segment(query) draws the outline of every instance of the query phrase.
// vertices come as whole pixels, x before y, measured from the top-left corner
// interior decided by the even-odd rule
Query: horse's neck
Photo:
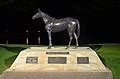
[[[43,22],[44,20],[45,24],[49,22],[48,19],[44,18],[43,17]]]
[[[49,22],[54,19],[55,18],[53,18],[48,15],[44,13],[43,15],[43,19],[45,23],[45,24]]]

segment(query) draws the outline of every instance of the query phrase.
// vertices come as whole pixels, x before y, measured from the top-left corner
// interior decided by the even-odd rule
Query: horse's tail
[[[80,35],[80,24],[78,20],[77,21],[77,35],[78,39]]]

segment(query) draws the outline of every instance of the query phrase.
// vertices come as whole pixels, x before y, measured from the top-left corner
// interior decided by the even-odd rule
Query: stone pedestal
[[[10,68],[4,71],[2,75],[2,79],[112,79],[112,72],[103,65],[101,61],[97,55],[95,51],[88,47],[79,47],[76,49],[72,48],[68,49],[65,49],[65,47],[54,47],[51,49],[47,49],[47,47],[32,47],[30,48],[29,48],[20,52],[20,53]]]
[[[2,75],[0,73],[0,79],[2,79]]]

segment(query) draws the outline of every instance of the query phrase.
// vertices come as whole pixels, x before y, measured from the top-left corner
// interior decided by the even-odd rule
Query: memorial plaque
[[[48,57],[48,63],[51,64],[66,64],[67,62],[67,58],[65,57]]]
[[[77,64],[89,64],[89,57],[77,57]]]
[[[33,64],[37,64],[38,62],[38,57],[27,57],[26,59],[26,63]]]
[[[69,52],[46,52],[46,54],[53,55],[54,54],[55,55],[59,55],[57,54],[61,55],[59,54],[68,55],[69,55]]]

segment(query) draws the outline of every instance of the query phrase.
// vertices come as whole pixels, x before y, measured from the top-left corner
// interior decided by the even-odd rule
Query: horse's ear
[[[38,9],[39,13],[41,11],[39,7]]]

